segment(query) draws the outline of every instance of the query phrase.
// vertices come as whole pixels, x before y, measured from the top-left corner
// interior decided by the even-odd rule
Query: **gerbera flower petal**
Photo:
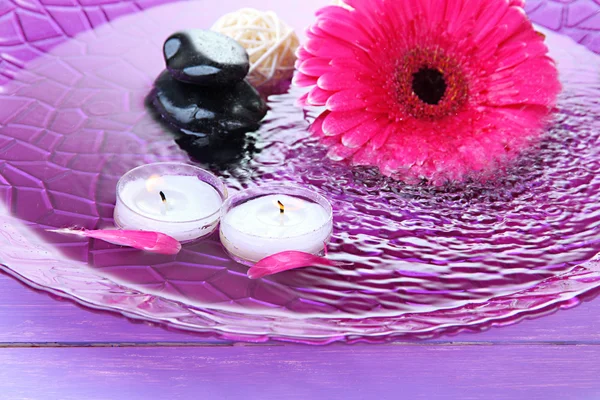
[[[370,144],[373,150],[377,150],[384,146],[387,140],[392,134],[395,130],[394,124],[388,123],[385,129],[379,131],[374,137],[371,141]]]
[[[329,72],[324,74],[319,77],[318,82],[318,86],[323,89],[333,91],[339,91],[355,87],[356,77],[356,73],[353,71],[346,71],[344,72]]]
[[[447,32],[451,34],[456,33],[457,30],[461,29],[477,9],[477,8],[467,4],[465,0],[455,0],[451,1],[437,2],[444,6],[445,6],[445,15],[444,19],[448,21],[447,28]],[[469,27],[471,30],[473,27]]]
[[[368,120],[356,128],[347,132],[342,136],[341,143],[348,148],[356,149],[364,145],[373,137],[384,128],[387,121],[383,118],[377,118],[379,119]]]
[[[349,89],[344,91],[335,92],[327,99],[326,104],[327,108],[332,111],[350,111],[358,109],[365,109],[366,105],[365,93],[361,90]]]
[[[310,40],[307,41],[304,46],[305,50],[314,56],[326,58],[348,57],[350,58],[355,56],[357,49],[349,46],[344,42],[336,40],[330,40],[330,37],[322,37],[312,34],[306,33]]]
[[[313,87],[309,93],[307,101],[308,101],[308,104],[315,106],[324,106],[327,102],[334,92],[327,91],[323,90],[318,87]]]
[[[296,73],[293,79],[293,83],[298,86],[312,86],[317,84],[318,80],[318,78],[313,76],[309,76],[302,73]]]
[[[342,134],[366,121],[374,118],[374,115],[360,111],[351,111],[349,112],[330,112],[328,116],[324,120],[322,129],[326,137],[327,136],[334,136]]]
[[[355,0],[350,0],[345,3],[354,9],[351,13],[355,21],[357,21],[367,27],[376,37],[380,37],[385,34],[385,27],[380,23],[385,20],[387,13],[382,1],[378,0],[367,1]],[[356,18],[359,14],[360,18]]]
[[[378,159],[379,157],[376,151],[370,147],[363,147],[359,149],[354,149],[355,153],[352,155],[352,159],[351,161],[352,165],[357,166],[367,166],[371,164],[374,158]]]
[[[496,51],[496,56],[500,59],[495,70],[500,71],[507,68],[513,68],[519,64],[537,57],[545,58],[545,54],[547,53],[547,47],[542,43],[515,42],[508,45],[503,46]]]
[[[299,64],[304,60],[306,60],[314,56],[314,55],[310,53],[303,47],[299,47],[296,52],[296,56],[297,58],[296,63]]]
[[[336,58],[331,60],[331,72],[340,73],[346,71],[352,71],[356,73],[356,77],[357,83],[360,83],[360,78],[366,75],[372,78],[374,78],[373,71],[377,69],[377,64],[364,53],[357,53],[355,57],[349,58]]]
[[[309,129],[312,134],[319,137],[324,137],[324,133],[322,128],[324,121],[331,112],[329,111],[325,111],[319,115],[311,125]]]
[[[471,172],[497,168],[515,156],[537,138],[560,89],[556,67],[547,55],[547,48],[526,17],[522,0],[346,0],[351,10],[336,6],[324,8],[317,13],[317,20],[307,34],[308,40],[298,53],[299,59],[295,84],[313,86],[306,98],[308,104],[325,105],[326,111],[317,118],[311,129],[330,149],[328,156],[335,160],[348,159],[353,164],[378,166],[382,173],[412,182],[425,178],[434,183],[441,183],[448,179],[461,179]]]
[[[494,132],[504,131],[504,133],[512,131],[512,135],[506,139],[512,140],[512,138],[518,136],[520,137],[535,133],[535,128],[543,124],[543,119],[547,114],[547,110],[544,106],[530,105],[516,105],[511,107],[491,107],[486,110],[488,121],[494,121],[496,125],[502,125]]]
[[[354,29],[360,29],[362,33],[367,36],[372,40],[377,37],[375,32],[373,30],[373,26],[366,21],[357,21],[353,16],[351,11],[345,8],[337,6],[327,6],[316,12],[317,17],[323,15],[322,21],[334,21],[342,23]],[[324,30],[328,30],[324,26],[320,25]]]
[[[318,27],[324,31],[328,32],[332,36],[349,43],[357,44],[363,47],[369,46],[372,42],[372,38],[371,38],[351,21],[347,21],[339,19],[329,18],[324,18],[318,22]]]
[[[474,42],[478,42],[489,35],[501,22],[508,10],[504,5],[498,2],[490,2],[489,6],[483,9],[480,17],[475,22],[473,28],[474,35],[473,40]]]
[[[309,106],[308,102],[307,101],[309,93],[305,93],[296,101],[296,105],[300,107],[305,107]]]
[[[327,58],[329,56],[331,56],[331,59],[342,58],[351,58],[361,57],[361,50],[357,48],[353,47],[349,47],[342,43],[330,43],[326,44],[322,43],[314,43],[310,45],[311,47],[307,47],[308,50],[316,56]],[[327,39],[320,39],[323,41],[327,42]]]
[[[555,93],[560,90],[560,84],[558,81],[553,61],[547,58],[535,58],[519,65],[509,70],[503,70],[491,76],[490,84],[490,91],[488,97],[489,103],[498,106],[502,105],[523,104],[536,104],[540,105],[553,106],[556,98]],[[526,72],[536,70],[540,72],[533,75],[528,74]],[[538,89],[545,86],[546,91]]]
[[[312,57],[298,63],[297,70],[306,75],[313,76],[319,76],[327,72],[330,65],[330,60],[318,57]]]
[[[346,160],[359,150],[358,148],[350,148],[345,146],[341,144],[338,144],[331,146],[327,154],[328,158],[334,161],[339,161]]]
[[[525,12],[520,7],[511,7],[506,12],[491,32],[486,38],[480,41],[480,45],[485,46],[496,46],[501,47],[510,43],[511,42],[519,42],[521,41],[526,43],[531,41],[535,42],[535,39],[530,35],[534,33],[533,27],[527,19]],[[530,37],[527,38],[522,36],[524,34]]]

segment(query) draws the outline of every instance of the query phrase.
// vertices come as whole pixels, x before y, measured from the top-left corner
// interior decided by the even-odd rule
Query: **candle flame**
[[[159,186],[163,184],[163,180],[161,176],[157,175],[151,175],[146,181],[146,188],[148,192],[156,192],[158,187]]]
[[[304,209],[304,204],[300,201],[294,198],[284,200],[286,201],[285,205],[279,200],[273,200],[273,202],[274,206],[280,208],[280,212],[283,206],[284,212],[286,212]]]
[[[282,201],[277,201],[278,206],[279,206],[280,212],[282,215],[285,211],[285,207],[283,203],[280,202]]]

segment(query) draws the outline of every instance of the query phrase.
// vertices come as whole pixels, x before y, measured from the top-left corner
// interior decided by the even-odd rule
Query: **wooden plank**
[[[77,306],[70,302],[56,300],[43,293],[34,291],[5,275],[0,276],[0,343],[152,343],[159,342],[182,343],[206,343],[217,342],[204,336],[176,331],[170,331],[143,323],[134,323],[124,318],[111,313],[91,311]],[[453,337],[442,337],[437,341],[470,342],[547,342],[600,343],[600,298],[570,310],[564,310],[545,317],[504,328],[493,328],[486,332],[475,334],[464,333]]]
[[[194,398],[205,399],[287,399],[476,399],[491,398],[501,400],[535,399],[590,400],[600,398],[600,346],[526,346],[520,345],[463,346],[419,345],[345,346],[313,347],[288,345],[284,346],[243,346],[196,348],[130,348],[0,349],[0,375],[1,397],[8,399],[60,399],[64,400]]]
[[[3,289],[0,293],[0,343],[153,343],[160,342],[183,343],[200,343],[213,342],[202,336],[169,331],[144,324],[135,324],[114,315],[83,310],[71,303],[57,301],[45,295],[29,290],[12,279],[5,276],[0,276],[0,284]],[[478,334],[462,334],[449,338],[441,338],[440,341],[473,342],[502,342],[506,343],[523,342],[557,342],[600,343],[600,300],[568,311],[563,311],[554,315],[502,329],[492,329],[487,332]],[[297,27],[305,26],[313,19],[312,10],[329,2],[325,0],[313,0],[303,1],[301,7],[282,6],[281,0],[262,0],[261,7],[265,9],[273,8],[278,10],[283,18]],[[204,7],[203,12],[198,14],[198,23],[213,21],[215,16],[224,10],[220,7]],[[232,9],[252,3],[248,0],[234,0],[225,5]],[[156,0],[144,2],[149,5]]]

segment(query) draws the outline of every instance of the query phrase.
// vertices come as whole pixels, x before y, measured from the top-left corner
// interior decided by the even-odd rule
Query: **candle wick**
[[[284,205],[281,201],[277,201],[277,202],[279,206],[280,214],[284,214],[285,210],[285,206]]]
[[[165,194],[161,191],[159,191],[159,194],[162,201],[161,213],[162,215],[166,215],[168,207],[167,202],[167,200]]]

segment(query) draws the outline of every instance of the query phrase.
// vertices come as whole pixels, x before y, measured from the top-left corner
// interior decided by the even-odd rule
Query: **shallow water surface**
[[[157,161],[188,161],[190,157],[177,146],[172,135],[150,116],[143,104],[155,78],[164,67],[160,48],[165,37],[193,19],[181,12],[190,5],[175,4],[152,13],[142,13],[83,34],[30,63],[3,88],[0,137],[0,194],[15,214],[69,256],[127,286],[213,312],[224,310],[241,315],[355,318],[394,316],[453,308],[528,289],[593,257],[600,249],[600,117],[600,57],[550,32],[547,39],[559,66],[564,87],[554,121],[544,141],[497,179],[484,183],[457,184],[439,188],[406,185],[380,176],[375,169],[349,167],[325,160],[325,151],[307,134],[307,115],[294,104],[300,93],[297,89],[269,98],[270,111],[260,131],[251,134],[245,150],[235,162],[224,167],[206,166],[222,177],[231,189],[289,181],[315,190],[330,199],[335,209],[334,234],[330,248],[330,258],[354,263],[350,268],[307,268],[251,282],[245,275],[247,269],[229,260],[216,238],[186,246],[177,257],[151,255],[99,242],[89,242],[43,232],[48,227],[82,226],[91,229],[111,226],[116,183],[121,175],[137,165]]]

